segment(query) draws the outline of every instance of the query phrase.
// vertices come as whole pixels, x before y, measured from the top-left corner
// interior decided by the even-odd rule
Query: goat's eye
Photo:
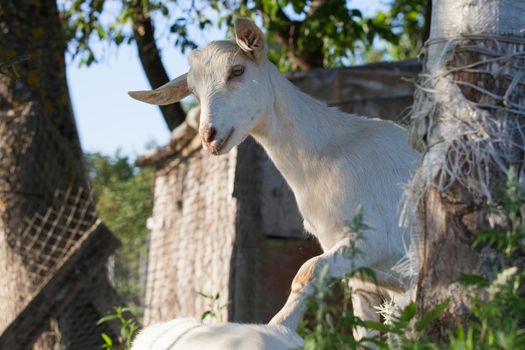
[[[245,68],[243,65],[237,65],[233,66],[230,72],[228,79],[229,80],[235,77],[241,76],[244,72]]]

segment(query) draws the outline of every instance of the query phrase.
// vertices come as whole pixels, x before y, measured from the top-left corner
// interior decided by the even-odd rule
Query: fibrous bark
[[[510,167],[522,172],[525,144],[523,115],[525,111],[525,55],[525,41],[520,31],[525,25],[525,2],[496,0],[488,1],[441,0],[433,2],[430,39],[425,48],[425,68],[421,76],[412,117],[411,141],[423,154],[422,163],[408,193],[407,208],[411,208],[419,234],[418,239],[421,261],[417,298],[419,313],[424,313],[446,298],[451,298],[451,304],[429,332],[436,339],[444,339],[449,331],[455,330],[458,324],[465,323],[470,316],[470,292],[456,281],[462,273],[475,274],[490,278],[501,263],[501,256],[489,247],[471,248],[477,233],[490,225],[487,204],[498,200],[496,192],[503,184]]]

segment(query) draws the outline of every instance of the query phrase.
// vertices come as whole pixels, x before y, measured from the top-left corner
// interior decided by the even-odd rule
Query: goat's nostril
[[[213,141],[216,135],[216,129],[213,127],[211,127],[207,129],[204,134],[203,137],[204,142],[208,143]]]

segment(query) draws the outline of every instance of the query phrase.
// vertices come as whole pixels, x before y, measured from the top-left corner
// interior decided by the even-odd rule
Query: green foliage
[[[213,23],[204,15],[208,5],[204,6],[199,2],[187,2],[181,6],[174,0],[118,0],[114,1],[98,0],[82,0],[66,1],[60,1],[66,37],[69,44],[70,52],[73,58],[78,58],[80,65],[90,65],[98,61],[102,55],[102,51],[94,49],[96,41],[118,46],[124,43],[128,44],[135,41],[133,28],[141,32],[140,24],[142,20],[152,18],[162,18],[162,22],[166,24],[166,28],[162,28],[161,32],[168,34],[174,45],[184,52],[197,46],[187,29],[192,25],[197,25],[202,30],[207,28]]]
[[[378,36],[384,40],[385,47],[380,49],[376,47],[368,47],[365,56],[365,60],[369,61],[388,58],[395,60],[403,60],[417,57],[422,46],[422,31],[425,24],[425,17],[427,1],[402,0],[392,0],[388,11],[380,11],[372,18],[366,21],[372,22],[372,26],[378,30]]]
[[[321,1],[321,6],[312,12],[311,2],[298,0],[266,0],[259,2],[246,1],[243,5],[235,6],[236,2],[232,2],[229,7],[225,7],[223,21],[219,23],[231,27],[234,16],[244,16],[256,18],[261,14],[267,31],[270,50],[269,57],[283,70],[291,70],[292,66],[289,56],[291,50],[297,56],[313,55],[318,50],[322,52],[324,67],[336,67],[363,61],[376,61],[389,58],[398,59],[415,58],[421,47],[421,37],[426,7],[426,0],[392,0],[388,2],[390,8],[387,12],[380,11],[372,17],[364,16],[358,8],[352,7],[352,1]],[[278,37],[280,33],[293,30],[295,45],[288,47],[281,45]],[[387,46],[378,51],[377,46],[380,41]],[[291,22],[299,25],[290,27]]]
[[[525,349],[525,272],[523,268],[525,253],[525,227],[521,214],[525,206],[525,194],[521,189],[515,171],[511,170],[499,204],[492,207],[493,213],[503,218],[506,224],[497,229],[488,229],[479,234],[474,245],[488,244],[504,255],[506,261],[492,282],[478,275],[462,275],[459,281],[467,288],[472,288],[474,296],[471,305],[473,316],[468,322],[468,327],[459,326],[456,332],[450,334],[448,341],[438,344],[429,340],[426,335],[433,322],[441,316],[447,308],[450,301],[446,300],[420,317],[416,318],[416,305],[412,302],[396,315],[391,316],[383,323],[360,320],[351,313],[347,302],[354,291],[348,286],[347,280],[341,281],[327,277],[327,270],[323,271],[314,295],[309,302],[306,320],[300,327],[299,332],[305,339],[305,349],[366,349],[373,345],[381,349],[401,350],[418,349],[480,350],[499,349]],[[357,341],[351,337],[351,330],[359,326],[380,332],[380,336]],[[362,211],[358,213],[352,222],[354,230],[362,230]],[[334,290],[343,290],[344,301],[342,306],[339,298],[333,303]],[[351,257],[361,253],[355,250],[350,252]]]
[[[449,349],[466,350],[483,349],[525,349],[525,274],[523,270],[519,271],[516,266],[504,268],[487,288],[485,281],[477,284],[475,296],[471,306],[474,317],[469,323],[469,327],[465,330],[461,325],[455,335],[451,335]]]
[[[475,296],[471,306],[474,317],[467,329],[459,328],[456,334],[451,336],[450,349],[525,349],[525,272],[523,268],[525,253],[525,227],[522,216],[522,212],[525,207],[525,194],[521,188],[515,169],[510,169],[506,185],[501,195],[501,199],[498,204],[491,207],[494,215],[504,218],[505,224],[495,229],[488,229],[480,232],[473,246],[488,244],[504,255],[504,263],[502,269],[497,273],[495,280],[489,281],[479,276],[471,275],[463,275],[460,280],[465,284],[474,288]]]
[[[114,341],[108,334],[104,333],[101,334],[104,344],[100,347],[103,349],[114,350],[131,350],[131,343],[134,337],[138,334],[139,328],[134,319],[126,317],[125,314],[131,311],[125,307],[115,307],[111,313],[98,320],[97,325],[99,325],[113,321],[118,321],[120,325],[120,332],[117,341]]]
[[[329,267],[325,266],[321,271],[314,295],[309,301],[307,305],[307,315],[299,327],[298,332],[305,340],[305,344],[304,349],[308,350],[339,349],[356,349],[364,345],[364,341],[360,342],[356,341],[352,335],[352,331],[360,324],[360,320],[353,314],[350,303],[352,291],[348,288],[347,279],[341,280],[331,278],[328,274]],[[330,302],[331,299],[337,299],[338,294],[336,291],[342,292],[342,296],[343,303],[335,302]]]
[[[148,232],[146,226],[146,222],[152,211],[153,203],[152,193],[153,179],[153,171],[147,168],[141,169],[134,167],[128,158],[117,153],[112,157],[97,154],[86,154],[88,172],[97,200],[97,208],[102,219],[121,241],[123,246],[117,251],[115,258],[113,281],[117,290],[127,305],[133,308],[134,313],[140,314],[142,288],[139,274],[141,262],[146,256],[146,240]]]
[[[294,56],[317,63],[325,67],[336,67],[363,60],[378,60],[387,58],[402,59],[415,57],[421,47],[421,37],[427,0],[391,0],[389,10],[380,12],[370,17],[364,16],[360,10],[352,6],[352,1],[332,0],[313,2],[321,6],[312,9],[312,1],[296,0],[248,0],[242,1],[220,0],[179,1],[173,0],[120,0],[111,2],[102,0],[76,0],[63,3],[62,9],[66,35],[72,55],[79,58],[81,64],[90,65],[102,56],[93,49],[95,43],[101,41],[118,45],[135,41],[132,26],[144,18],[153,18],[160,31],[183,53],[196,47],[195,34],[187,30],[192,26],[205,30],[212,27],[231,29],[234,17],[241,16],[262,20],[268,30],[269,57],[285,71],[295,66],[290,58]],[[210,18],[218,18],[214,23]],[[311,58],[319,56],[320,60]],[[378,41],[382,48],[378,49]]]
[[[230,302],[222,303],[220,300],[220,293],[212,294],[207,294],[202,292],[198,292],[199,295],[208,301],[208,309],[202,313],[200,319],[203,320],[210,318],[215,320],[219,322],[223,322],[222,311],[227,308]]]
[[[510,264],[517,256],[523,256],[525,253],[523,242],[525,242],[525,228],[522,217],[522,209],[525,204],[525,194],[522,190],[515,170],[512,167],[509,172],[506,186],[504,190],[501,194],[501,201],[497,204],[491,206],[492,213],[506,218],[506,224],[501,231],[488,229],[479,233],[474,244],[476,246],[483,244],[487,244],[491,245],[498,250],[504,253],[506,265]]]

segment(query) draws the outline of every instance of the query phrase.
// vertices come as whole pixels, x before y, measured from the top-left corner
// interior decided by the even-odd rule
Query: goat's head
[[[189,72],[152,91],[129,92],[130,96],[144,102],[160,105],[175,103],[190,94],[194,94],[200,102],[201,109],[199,131],[204,147],[213,154],[221,154],[227,152],[240,143],[256,128],[264,124],[267,108],[274,104],[266,53],[264,35],[251,20],[237,19],[235,23],[236,41],[214,41],[205,48],[193,51],[189,57],[190,68]]]

